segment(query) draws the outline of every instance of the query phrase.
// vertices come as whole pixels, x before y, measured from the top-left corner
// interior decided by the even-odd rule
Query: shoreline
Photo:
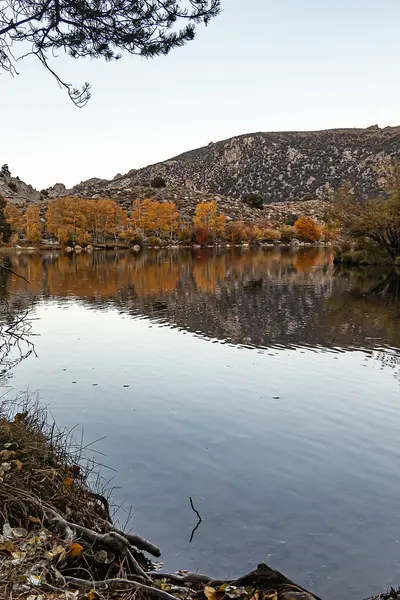
[[[219,579],[185,571],[166,573],[160,570],[163,564],[155,563],[151,557],[159,558],[162,552],[153,544],[139,535],[123,531],[114,523],[110,514],[110,498],[107,491],[92,489],[88,481],[100,472],[100,465],[88,467],[87,457],[82,457],[82,444],[76,444],[72,434],[50,421],[46,409],[26,398],[23,402],[2,400],[0,407],[0,504],[7,508],[0,512],[0,591],[2,600],[33,599],[48,600],[74,599],[148,598],[154,600],[321,600],[317,595],[296,584],[281,573],[262,563],[249,573],[232,580]],[[115,592],[126,593],[115,597]]]
[[[133,253],[137,253],[146,250],[182,250],[219,249],[243,248],[244,249],[265,249],[282,248],[286,249],[313,248],[333,248],[331,242],[317,242],[313,243],[305,242],[300,242],[297,244],[276,242],[278,243],[253,243],[231,244],[207,244],[203,245],[193,244],[184,244],[148,245],[135,246],[121,245],[91,245],[87,247],[76,246],[76,248],[57,245],[23,246],[0,246],[0,253],[15,252],[29,252],[54,251],[77,254],[82,252],[105,251],[129,251]]]
[[[86,457],[82,456],[82,443],[77,445],[71,433],[61,429],[48,419],[47,410],[25,397],[23,401],[3,399],[0,405],[0,504],[8,508],[0,513],[0,591],[3,600],[70,600],[110,600],[114,598],[164,600],[322,600],[319,596],[297,584],[278,571],[262,563],[249,573],[232,580],[218,579],[196,573],[185,572],[166,573],[162,570],[162,563],[155,563],[151,557],[159,558],[162,552],[145,538],[119,529],[110,516],[110,498],[104,490],[93,490],[88,481],[99,472],[99,465],[90,467]],[[400,598],[400,591],[391,590],[386,593],[373,596],[368,600],[386,600]]]

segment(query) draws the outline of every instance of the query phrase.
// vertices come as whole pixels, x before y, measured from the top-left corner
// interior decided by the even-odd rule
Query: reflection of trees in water
[[[32,323],[31,312],[32,300],[22,297],[9,295],[7,291],[7,286],[11,275],[9,271],[0,268],[0,381],[4,383],[5,377],[9,375],[11,370],[24,359],[28,357],[35,350],[31,340],[32,330]],[[8,267],[10,262],[4,257],[2,264]]]
[[[367,269],[359,271],[342,270],[334,272],[329,250],[313,248],[297,251],[254,251],[249,250],[184,252],[158,251],[139,254],[104,252],[75,256],[54,253],[14,256],[13,267],[21,272],[31,281],[30,292],[60,298],[77,298],[98,309],[112,304],[133,315],[140,315],[210,337],[237,344],[257,347],[286,346],[306,346],[326,348],[360,348],[372,350],[384,346],[400,348],[399,277],[392,273]],[[13,291],[29,288],[22,282],[12,277],[7,288]]]

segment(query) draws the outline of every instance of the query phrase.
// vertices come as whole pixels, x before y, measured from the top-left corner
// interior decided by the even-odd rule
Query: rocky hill
[[[386,181],[385,177],[392,159],[400,159],[400,127],[387,127],[383,129],[375,126],[366,129],[342,129],[308,132],[255,133],[236,137],[187,152],[169,160],[115,176],[112,180],[93,178],[80,183],[68,191],[62,183],[39,192],[10,174],[8,169],[0,171],[0,193],[16,204],[43,201],[68,194],[91,198],[108,197],[119,201],[122,206],[129,207],[134,199],[148,197],[164,201],[174,201],[183,216],[192,217],[197,202],[214,199],[218,202],[219,209],[232,219],[254,220],[279,218],[289,212],[308,214],[320,218],[323,212],[323,204],[344,181],[351,181],[362,196],[382,195]],[[249,193],[258,196],[264,204],[263,210],[249,206],[242,201]],[[168,187],[158,189],[149,186],[155,176],[163,177]]]
[[[266,203],[292,201],[303,199],[329,199],[333,191],[346,181],[353,183],[362,196],[371,196],[381,193],[385,182],[382,174],[391,158],[400,158],[400,127],[381,128],[374,126],[366,129],[342,129],[308,132],[256,133],[236,137],[187,152],[169,160],[137,170],[131,170],[124,176],[116,175],[115,184],[131,186],[146,183],[158,174],[164,177],[168,184],[191,187],[240,198],[249,193],[258,193]]]

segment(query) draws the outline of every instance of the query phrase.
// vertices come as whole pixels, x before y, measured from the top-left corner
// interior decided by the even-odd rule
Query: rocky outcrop
[[[7,165],[3,165],[0,170],[0,195],[6,198],[11,202],[20,207],[24,206],[28,203],[35,202],[39,202],[41,198],[41,194],[30,185],[25,183],[18,178],[20,177],[13,177],[10,172]]]

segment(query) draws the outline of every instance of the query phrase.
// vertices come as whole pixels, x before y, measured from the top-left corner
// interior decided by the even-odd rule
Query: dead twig
[[[191,543],[193,539],[195,533],[199,526],[202,521],[201,515],[200,514],[194,506],[193,502],[192,497],[189,497],[190,503],[192,509],[196,514],[198,518],[198,522],[197,523],[193,529],[190,536],[189,543]]]
[[[5,271],[9,272],[22,279],[29,284],[30,284],[30,280],[29,282],[24,276],[19,274],[12,269],[12,268],[7,266],[3,264],[0,264],[0,269],[2,269]]]

